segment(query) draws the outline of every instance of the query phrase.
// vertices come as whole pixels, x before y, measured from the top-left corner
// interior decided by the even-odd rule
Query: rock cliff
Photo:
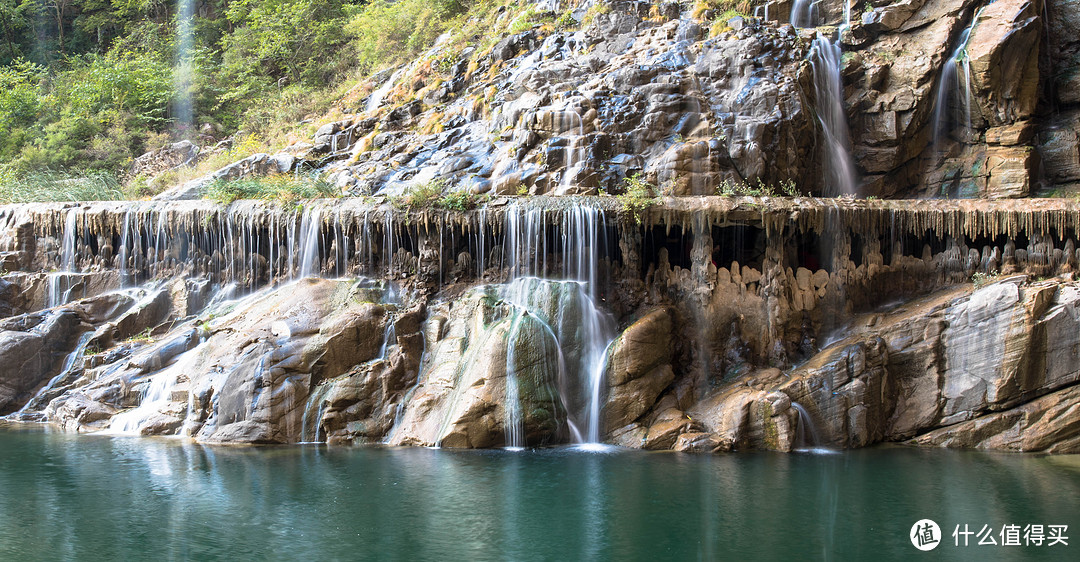
[[[1070,192],[1080,180],[1080,151],[1077,139],[1076,39],[1080,35],[1074,2],[1062,0],[922,0],[878,1],[846,6],[840,2],[813,3],[813,12],[794,19],[789,15],[809,2],[767,2],[746,15],[724,8],[726,2],[660,3],[589,0],[555,8],[551,2],[503,12],[497,29],[524,29],[479,42],[443,40],[412,64],[376,75],[350,93],[353,105],[320,126],[312,138],[272,154],[257,154],[162,195],[168,199],[194,197],[212,180],[312,168],[349,195],[394,194],[438,180],[440,189],[511,195],[615,193],[623,188],[622,179],[640,174],[670,196],[711,195],[735,183],[776,186],[790,182],[803,194],[830,195],[847,192],[882,197],[1014,198],[1042,191]],[[844,181],[827,171],[849,157],[852,164]],[[837,47],[835,60],[824,60],[826,42]]]
[[[323,201],[300,210],[246,201],[225,207],[209,202],[2,207],[4,263],[25,265],[5,276],[3,309],[10,311],[0,325],[0,408],[18,419],[51,421],[72,430],[185,435],[203,442],[324,442],[489,447],[605,441],[632,447],[702,451],[754,448],[859,447],[883,441],[1024,451],[1077,451],[1074,390],[1080,371],[1076,233],[1080,208],[1064,200],[1001,202],[881,201],[674,197],[635,216],[607,198],[499,200],[473,212],[401,211],[371,201]]]

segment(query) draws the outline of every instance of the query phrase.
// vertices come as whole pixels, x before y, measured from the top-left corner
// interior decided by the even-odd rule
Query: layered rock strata
[[[374,202],[322,202],[297,210],[256,203],[93,204],[1,207],[5,318],[0,329],[0,408],[22,419],[47,420],[78,431],[183,434],[204,442],[338,442],[486,447],[598,440],[651,449],[710,450],[827,446],[858,447],[882,441],[1019,450],[1073,451],[1077,443],[1072,392],[1080,363],[1075,287],[1079,209],[1069,201],[977,202],[714,198],[677,198],[645,211],[639,224],[612,199],[542,199],[495,202],[474,212],[398,211]],[[84,279],[83,288],[56,293],[57,280]]]

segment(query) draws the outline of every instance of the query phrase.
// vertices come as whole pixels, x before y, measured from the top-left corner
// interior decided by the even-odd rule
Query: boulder
[[[607,379],[608,383],[608,395],[602,411],[603,428],[619,428],[635,420],[649,409],[660,394],[675,378],[671,364],[673,352],[672,343],[673,324],[670,311],[661,308],[649,312],[626,329],[613,344],[608,363]]]
[[[140,176],[151,178],[155,177],[164,172],[186,166],[194,165],[197,161],[200,154],[200,147],[187,140],[183,140],[164,146],[159,149],[148,152],[136,158],[129,169],[129,176],[133,178]]]

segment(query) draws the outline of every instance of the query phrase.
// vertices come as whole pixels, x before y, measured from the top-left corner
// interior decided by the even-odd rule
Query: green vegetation
[[[258,152],[272,151],[312,135],[318,125],[357,108],[373,86],[365,77],[414,61],[442,35],[447,34],[438,53],[411,66],[410,78],[387,95],[387,107],[437,88],[454,71],[498,73],[503,64],[486,62],[493,46],[506,34],[537,28],[539,35],[590,24],[594,18],[611,10],[608,4],[592,5],[579,25],[567,4],[561,13],[543,12],[524,0],[207,0],[196,3],[197,15],[185,26],[180,26],[180,1],[0,0],[0,201],[143,198]],[[183,138],[207,148],[226,136],[232,139],[231,149],[209,153],[193,168],[171,170],[153,178],[127,176],[134,157]],[[243,196],[288,201],[334,194],[330,188],[307,180],[269,178],[211,185],[210,196],[227,202]],[[476,197],[466,193],[441,194],[410,193],[402,204],[458,209],[475,207]],[[713,10],[728,6],[731,0],[707,0]],[[428,119],[429,133],[441,127],[442,119]],[[494,98],[496,90],[474,94],[480,101]],[[181,39],[181,27],[191,32]]]
[[[406,189],[404,193],[398,196],[391,197],[389,201],[391,205],[398,209],[409,210],[428,208],[432,208],[439,199],[445,186],[442,180],[437,179],[432,181],[413,185]]]
[[[598,15],[611,13],[611,9],[610,5],[605,3],[596,3],[588,8],[581,22],[581,28],[585,28],[592,24],[595,19]]]
[[[708,21],[712,22],[709,33],[711,38],[731,30],[727,22],[736,17],[748,17],[754,10],[755,0],[697,0],[692,9],[692,17],[703,22]]]
[[[431,46],[439,35],[451,28],[450,21],[470,8],[470,4],[456,0],[375,0],[358,9],[355,16],[351,17],[345,30],[354,37],[359,66],[362,71],[369,71],[392,64],[399,64],[414,58],[425,49]]]
[[[131,336],[124,341],[129,343],[137,343],[150,344],[155,343],[155,340],[152,328],[147,328],[139,333]]]
[[[629,216],[636,224],[640,225],[645,211],[652,206],[660,203],[655,186],[647,181],[639,173],[624,179],[624,188],[622,193],[616,196],[622,207],[623,212]]]
[[[999,272],[995,271],[989,273],[977,272],[972,275],[971,280],[976,290],[980,289],[983,287],[996,281],[999,276]]]
[[[445,193],[437,202],[436,206],[444,209],[458,211],[466,211],[474,208],[481,202],[482,198],[478,197],[466,190],[457,190]]]
[[[436,179],[431,181],[410,186],[402,195],[390,198],[389,203],[396,208],[404,210],[416,210],[437,208],[442,209],[460,211],[472,210],[486,198],[477,196],[465,190],[457,190],[444,192],[447,186],[445,181],[441,179]]]
[[[745,182],[735,181],[728,179],[723,181],[716,189],[717,195],[726,196],[774,197],[778,196],[797,197],[802,195],[794,181],[790,179],[780,181],[778,185],[766,184],[758,177],[755,185]]]
[[[134,194],[132,190],[122,188],[114,176],[106,172],[96,171],[77,176],[48,170],[19,174],[0,170],[0,204],[13,203],[65,201],[121,200],[130,198]]]
[[[185,137],[204,146],[227,136],[244,138],[250,152],[229,154],[238,158],[310,136],[321,117],[359,99],[354,86],[371,73],[414,59],[446,31],[452,31],[454,53],[433,64],[432,72],[448,72],[466,44],[488,49],[506,29],[507,17],[525,8],[507,0],[211,0],[197,3],[198,14],[190,23],[190,39],[179,38],[179,2],[99,0],[0,0],[0,177],[55,170],[123,176],[135,156]],[[163,187],[144,183],[145,193]],[[167,179],[182,182],[182,173]],[[494,25],[502,16],[504,27]]]
[[[262,177],[252,177],[235,180],[219,180],[206,187],[205,197],[227,204],[239,199],[256,199],[274,201],[287,205],[298,205],[299,200],[330,197],[340,195],[329,182],[318,179],[281,174]]]

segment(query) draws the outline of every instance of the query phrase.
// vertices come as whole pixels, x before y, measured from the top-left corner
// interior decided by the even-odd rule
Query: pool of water
[[[796,559],[878,560],[887,559],[1080,559],[1080,461],[1076,456],[1046,457],[890,447],[829,454],[742,453],[710,456],[643,452],[609,448],[596,450],[470,451],[372,447],[340,448],[320,446],[242,447],[204,446],[172,439],[72,435],[32,425],[0,425],[0,559],[144,559],[209,558],[465,560]],[[975,532],[988,524],[996,535],[1005,524],[1068,524],[1069,546],[1015,547],[999,546],[953,546],[953,527],[966,524]],[[912,524],[925,517],[938,522],[946,535],[940,547],[928,553],[917,552],[908,537]]]

